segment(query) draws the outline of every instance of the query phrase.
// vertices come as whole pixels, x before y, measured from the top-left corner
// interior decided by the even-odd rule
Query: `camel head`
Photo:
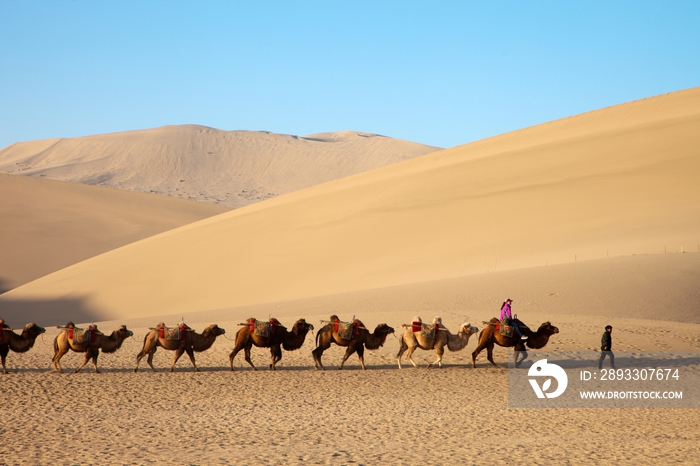
[[[127,329],[126,325],[122,325],[116,330],[116,334],[121,337],[125,339],[126,338],[133,336],[133,332]]]
[[[395,330],[391,327],[389,326],[385,323],[380,323],[375,329],[375,335],[382,335],[386,336],[390,334],[394,333]]]
[[[442,319],[440,316],[435,316],[433,320],[433,325],[443,326]]]
[[[537,333],[543,334],[549,336],[560,332],[558,328],[554,326],[549,322],[549,321],[542,324],[541,325],[538,330]]]
[[[45,328],[41,327],[36,324],[32,322],[28,324],[24,327],[23,334],[28,334],[33,336],[37,336],[46,332]]]
[[[462,325],[459,331],[468,335],[472,335],[478,333],[479,329],[475,326],[471,326],[471,324],[469,323],[462,324]]]
[[[216,324],[212,324],[203,331],[202,334],[203,335],[213,334],[216,337],[225,334],[225,329],[221,328]]]
[[[301,318],[296,322],[295,323],[293,327],[293,332],[296,333],[303,332],[301,331],[307,332],[311,330],[314,330],[314,326],[311,324],[306,322],[305,319]]]

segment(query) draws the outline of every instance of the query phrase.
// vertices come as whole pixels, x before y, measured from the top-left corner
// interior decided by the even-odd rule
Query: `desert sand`
[[[481,353],[474,368],[470,367],[477,336],[460,352],[445,352],[443,369],[396,365],[399,341],[390,335],[381,349],[365,352],[366,372],[352,355],[343,371],[335,370],[345,350],[332,346],[324,355],[325,372],[313,369],[313,334],[298,351],[285,352],[276,372],[267,371],[268,349],[252,349],[253,371],[239,353],[232,373],[227,360],[240,321],[273,316],[288,326],[302,316],[318,328],[333,313],[348,321],[355,315],[370,328],[385,322],[397,330],[417,314],[427,321],[439,315],[451,331],[468,322],[482,329],[506,297],[514,298],[514,312],[532,327],[548,320],[560,329],[545,349],[560,351],[598,350],[604,325],[614,325],[614,351],[700,351],[700,198],[696,193],[700,164],[700,89],[692,89],[584,114],[404,161],[246,206],[137,241],[37,279],[0,296],[1,315],[16,329],[33,319],[48,329],[29,353],[8,355],[9,374],[0,377],[5,396],[0,460],[12,464],[98,463],[255,464],[643,464],[694,463],[700,436],[696,409],[517,409],[508,407],[507,349],[496,347],[494,369]],[[125,323],[136,334],[115,353],[99,356],[100,375],[88,367],[73,375],[83,356],[71,353],[62,359],[65,374],[51,371],[52,340],[68,319],[83,325],[95,321],[105,333]],[[208,351],[195,354],[201,372],[195,373],[185,355],[169,373],[173,353],[159,349],[154,358],[155,374],[145,364],[134,374],[135,357],[149,328],[162,321],[171,326],[183,319],[198,332],[214,322],[227,330]],[[423,367],[436,359],[433,351],[417,351],[413,358]]]
[[[398,329],[416,314],[427,320],[438,314],[452,331],[466,321],[483,329],[482,321],[496,315],[504,292],[515,299],[514,309],[524,321],[536,325],[548,319],[560,329],[546,349],[567,351],[597,349],[604,325],[615,326],[614,351],[700,351],[700,324],[685,323],[687,293],[697,294],[700,254],[632,256],[503,272],[317,298],[169,316],[136,318],[98,323],[106,333],[125,322],[135,334],[118,352],[99,356],[100,375],[90,365],[73,375],[83,356],[71,352],[62,359],[65,374],[53,373],[49,366],[53,353],[50,343],[59,330],[51,327],[29,353],[9,355],[10,374],[0,378],[6,396],[1,457],[10,464],[53,464],[60,462],[127,464],[165,463],[188,464],[506,464],[517,462],[533,464],[649,464],[688,463],[700,439],[696,409],[510,409],[507,404],[507,369],[492,368],[482,353],[475,370],[471,368],[471,353],[476,345],[476,335],[462,352],[445,352],[443,369],[426,369],[435,352],[418,350],[413,359],[422,367],[397,369],[395,357],[400,343],[391,335],[381,349],[364,353],[368,371],[361,371],[356,355],[350,358],[343,371],[336,370],[344,351],[335,345],[324,354],[325,372],[313,369],[314,336],[309,334],[302,349],[285,353],[275,372],[268,371],[269,350],[253,347],[252,360],[259,370],[253,371],[238,354],[233,373],[227,364],[238,323],[251,316],[264,319],[271,314],[287,326],[302,316],[317,327],[334,312],[346,321],[355,315],[371,328],[384,321]],[[131,372],[148,328],[162,320],[172,326],[182,318],[197,331],[214,322],[227,330],[207,352],[195,354],[201,372],[195,373],[186,355],[168,372],[173,353],[159,349],[154,356],[155,374],[143,362],[138,373]],[[508,350],[496,347],[495,361],[505,367]],[[649,291],[649,281],[659,285],[664,293]]]
[[[236,208],[332,180],[433,152],[439,148],[365,132],[351,131],[313,134],[303,137],[259,131],[227,131],[196,125],[179,125],[151,129],[73,138],[42,140],[17,143],[0,150],[0,173],[15,174],[166,195],[172,197],[228,206]]]

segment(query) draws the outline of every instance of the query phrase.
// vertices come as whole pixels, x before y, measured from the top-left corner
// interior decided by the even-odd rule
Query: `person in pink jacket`
[[[516,331],[523,340],[527,339],[529,337],[523,335],[522,331],[521,331],[517,322],[513,319],[512,315],[511,304],[513,300],[509,298],[502,303],[500,318],[501,322],[505,318],[509,319]]]

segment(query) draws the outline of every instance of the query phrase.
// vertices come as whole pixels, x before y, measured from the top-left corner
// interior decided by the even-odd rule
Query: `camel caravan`
[[[487,349],[487,359],[493,366],[498,367],[492,358],[495,344],[516,351],[515,367],[519,366],[528,356],[526,348],[540,349],[546,346],[551,336],[558,333],[560,329],[545,321],[534,331],[510,313],[511,299],[503,303],[500,319],[496,318],[483,322],[484,327],[481,331],[470,323],[463,323],[455,334],[444,326],[441,317],[435,317],[431,323],[425,323],[416,315],[409,324],[402,324],[404,330],[399,339],[399,350],[395,357],[400,370],[404,354],[413,367],[418,367],[412,356],[417,349],[435,351],[436,360],[426,366],[442,368],[445,348],[452,352],[460,351],[467,347],[472,335],[479,333],[476,347],[472,354],[472,367],[476,369],[476,359],[483,350]],[[243,349],[245,361],[257,371],[251,359],[251,347],[270,348],[269,370],[276,370],[276,366],[282,358],[282,351],[296,351],[303,346],[309,333],[314,331],[314,326],[301,317],[289,328],[273,318],[262,320],[251,318],[238,324],[241,328],[237,331],[233,348],[229,355],[229,367],[233,372],[235,356]],[[349,357],[357,353],[362,370],[366,370],[364,355],[365,350],[377,350],[385,344],[387,337],[396,331],[390,326],[382,322],[372,331],[356,318],[343,323],[337,315],[332,315],[329,320],[321,320],[323,325],[315,335],[315,348],[311,353],[316,370],[325,370],[322,360],[323,353],[334,345],[346,348],[338,368],[342,370]],[[162,322],[149,330],[143,341],[143,346],[136,356],[135,373],[142,359],[147,356],[147,363],[154,372],[153,357],[159,347],[175,352],[170,368],[171,373],[182,355],[187,352],[195,372],[199,371],[193,353],[209,350],[218,337],[226,333],[224,329],[212,324],[199,333],[182,322],[173,327],[168,327]],[[53,341],[54,355],[51,362],[55,372],[63,372],[60,359],[70,351],[84,354],[83,362],[74,372],[78,372],[91,360],[96,373],[100,373],[97,363],[99,353],[113,353],[120,349],[125,340],[134,335],[124,324],[108,335],[104,334],[94,324],[82,329],[69,322],[64,326],[56,327],[62,330]],[[34,323],[27,324],[21,334],[17,334],[0,319],[0,355],[2,359],[3,372],[7,375],[6,358],[10,350],[19,353],[29,351],[34,345],[36,338],[46,331]]]

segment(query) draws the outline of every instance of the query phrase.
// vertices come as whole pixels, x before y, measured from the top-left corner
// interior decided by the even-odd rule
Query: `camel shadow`
[[[668,352],[651,351],[647,352],[632,352],[614,351],[616,368],[621,369],[633,368],[666,367],[683,367],[700,365],[700,355],[696,352],[680,352],[676,351]],[[592,352],[579,353],[571,355],[549,355],[555,357],[548,357],[546,362],[556,364],[565,369],[584,369],[597,368],[600,352],[590,351]],[[518,365],[518,369],[528,369],[542,357],[530,357]],[[609,360],[604,363],[609,366]],[[513,365],[511,360],[508,365]]]

